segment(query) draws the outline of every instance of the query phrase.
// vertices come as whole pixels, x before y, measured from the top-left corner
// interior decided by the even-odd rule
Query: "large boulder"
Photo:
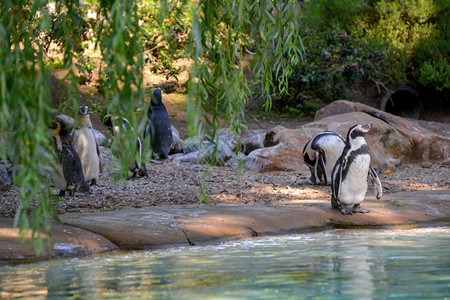
[[[442,161],[449,158],[450,138],[433,133],[413,122],[362,104],[339,100],[318,111],[314,122],[306,124],[296,129],[287,129],[281,126],[276,127],[267,132],[264,143],[265,148],[258,149],[249,153],[244,163],[244,167],[249,170],[260,172],[279,170],[280,171],[303,171],[306,167],[303,162],[302,151],[306,142],[320,132],[326,130],[334,131],[346,137],[348,129],[355,124],[374,123],[366,138],[372,157],[372,164],[380,170],[397,166],[403,162],[418,162],[431,160]]]
[[[180,153],[183,151],[183,140],[182,140],[178,131],[173,125],[171,125],[172,135],[173,138],[171,148],[169,154],[173,154]]]
[[[304,145],[311,136],[303,134],[299,129],[287,129],[281,126],[277,126],[267,132],[264,142],[265,148],[256,149],[248,154],[244,161],[244,167],[245,169],[257,172],[280,171],[292,171],[307,170],[307,168],[304,164],[302,156],[302,150]],[[317,129],[317,133],[321,131]]]
[[[246,130],[241,133],[240,140],[240,148],[243,153],[247,155],[251,152],[257,149],[263,148],[265,147],[264,143],[267,131],[263,130]]]
[[[238,144],[239,136],[235,133],[225,128],[217,130],[214,142],[205,140],[198,136],[188,138],[183,143],[182,151],[184,155],[173,155],[173,161],[177,163],[202,163],[206,161],[211,161],[223,165],[234,156],[236,148]]]
[[[412,162],[429,161],[427,160],[439,161],[447,159],[450,155],[450,138],[432,132],[424,128],[415,122],[408,119],[396,116],[391,114],[368,106],[363,104],[342,100],[334,102],[318,111],[316,114],[314,123],[322,120],[329,116],[354,112],[360,112],[379,120],[377,124],[386,123],[385,129],[395,129],[397,133],[404,137],[406,143],[403,144],[403,151],[398,150],[395,152],[401,152],[408,157],[403,157],[407,161]],[[383,145],[391,146],[393,146],[383,141]],[[387,149],[387,152],[394,154],[391,149]],[[374,135],[375,130],[371,130],[372,132],[369,137]]]

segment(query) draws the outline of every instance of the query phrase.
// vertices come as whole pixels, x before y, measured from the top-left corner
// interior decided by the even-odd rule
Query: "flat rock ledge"
[[[450,190],[444,189],[386,194],[380,201],[369,195],[363,203],[363,207],[370,210],[369,214],[342,215],[339,211],[331,209],[329,199],[300,200],[274,205],[234,205],[230,204],[210,205],[160,206],[148,208],[133,208],[107,212],[87,213],[68,213],[60,216],[66,226],[52,225],[51,251],[44,251],[40,257],[36,257],[28,242],[20,243],[18,239],[18,229],[12,227],[13,218],[0,218],[0,264],[19,263],[59,257],[83,256],[118,249],[152,249],[181,246],[215,244],[226,241],[261,236],[297,233],[336,228],[378,228],[394,226],[415,225],[430,222],[450,226]]]

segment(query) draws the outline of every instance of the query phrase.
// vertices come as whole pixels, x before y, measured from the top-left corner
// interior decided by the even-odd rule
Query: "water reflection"
[[[450,228],[429,228],[424,229],[387,231],[383,230],[339,230],[291,236],[262,238],[226,243],[216,246],[190,247],[149,251],[118,253],[89,258],[55,261],[0,268],[0,297],[51,298],[58,299],[135,298],[212,299],[259,298],[268,299],[293,298],[349,299],[422,298],[442,298],[450,296]]]

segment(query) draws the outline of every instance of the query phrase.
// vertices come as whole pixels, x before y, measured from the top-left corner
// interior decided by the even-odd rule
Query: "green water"
[[[155,299],[167,298],[172,299],[446,299],[450,297],[450,228],[439,227],[407,230],[337,230],[288,236],[258,238],[203,247],[186,247],[153,251],[137,251],[111,254],[94,257],[45,262],[0,268],[0,298],[13,296],[34,299],[42,298],[53,299],[96,299],[100,298]]]

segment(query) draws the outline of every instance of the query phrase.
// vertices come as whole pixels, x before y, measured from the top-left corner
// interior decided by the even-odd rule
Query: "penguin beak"
[[[370,124],[362,125],[361,128],[362,128],[364,132],[368,132],[371,128],[373,125],[373,123],[368,123]]]

